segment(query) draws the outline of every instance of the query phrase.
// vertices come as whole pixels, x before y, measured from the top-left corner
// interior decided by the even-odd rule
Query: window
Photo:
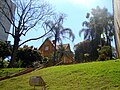
[[[49,47],[47,45],[45,48],[45,51],[48,51]]]

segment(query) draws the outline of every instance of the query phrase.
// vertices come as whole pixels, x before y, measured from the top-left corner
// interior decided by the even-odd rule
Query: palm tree
[[[59,45],[57,45],[57,49],[58,47],[57,52],[57,61],[56,65],[58,65],[64,63],[64,60],[62,59],[64,56],[69,58],[73,58],[73,52],[69,49],[66,48],[70,45],[68,44],[62,44],[62,43]],[[72,60],[72,62],[73,62],[73,61]]]
[[[63,14],[59,14],[57,17],[57,15],[53,17],[53,20],[49,20],[45,22],[43,26],[45,27],[43,28],[47,30],[51,30],[51,31],[48,35],[49,38],[54,38],[54,44],[55,48],[53,60],[53,64],[55,65],[56,57],[57,43],[58,41],[58,43],[62,43],[62,39],[65,38],[69,39],[70,40],[74,41],[75,36],[74,35],[71,29],[69,28],[67,28],[63,27],[63,21],[65,17],[65,15]]]
[[[91,25],[92,23],[85,21],[84,21],[82,25],[83,26],[85,27],[81,30],[80,29],[79,35],[80,37],[83,32],[84,32],[84,39],[87,40],[93,40],[95,36],[95,29],[93,25]]]
[[[103,47],[101,46],[107,45],[111,47],[111,42],[113,35],[113,18],[111,14],[110,14],[106,8],[101,9],[98,5],[96,8],[97,9],[92,9],[91,15],[92,13],[91,18],[90,16],[89,18],[90,14],[87,13],[86,19],[87,17],[88,21],[84,21],[83,24],[83,26],[85,26],[82,30],[81,29],[79,34],[81,35],[84,31],[84,39],[87,39],[92,41],[92,43],[94,39],[94,42],[92,45],[93,48],[93,45],[96,46],[93,44],[96,44],[97,45],[96,47],[98,46]]]
[[[55,64],[58,65],[60,64],[64,61],[61,60],[63,56],[67,54],[64,46],[62,45],[64,44],[60,44],[58,47],[58,49],[56,53],[57,54],[57,58],[58,60],[56,61],[59,61]]]

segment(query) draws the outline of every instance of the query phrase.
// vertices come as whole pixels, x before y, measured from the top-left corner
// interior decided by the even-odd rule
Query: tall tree
[[[91,13],[91,17],[89,13],[88,12],[86,17],[88,20],[83,22],[83,24],[84,28],[82,30],[81,29],[79,34],[82,35],[80,34],[84,32],[84,37],[85,41],[87,39],[91,40],[98,39],[98,44],[102,45],[101,44],[101,38],[104,38],[106,40],[107,44],[110,43],[111,39],[113,35],[113,16],[108,12],[107,8],[105,8],[101,9],[98,5],[95,9],[92,9]]]
[[[111,45],[111,41],[113,36],[113,26],[114,28],[113,21],[113,15],[112,15],[108,12],[107,8],[105,8],[101,9],[98,5],[96,8],[97,9],[92,9],[92,12],[91,12],[94,17],[92,18],[95,20],[96,26],[96,33],[99,34],[100,38],[103,38],[102,37],[106,40],[107,43],[106,44],[110,46]],[[101,39],[100,39],[100,45],[101,43]],[[97,35],[96,36],[97,38]]]
[[[94,9],[92,9],[91,14],[91,16],[88,12],[86,17],[88,20],[83,22],[83,24],[84,28],[82,30],[81,29],[79,34],[81,35],[84,31],[84,39],[87,40],[87,39],[92,41],[92,45],[91,43],[93,49],[96,48],[96,50],[99,46],[101,47],[105,45],[107,45],[111,47],[111,43],[113,36],[113,26],[114,28],[113,21],[113,16],[108,12],[107,8],[101,8],[98,6]],[[93,57],[94,55],[94,50],[93,52]]]
[[[71,38],[72,40],[73,41],[75,37],[71,29],[69,28],[65,28],[63,25],[63,23],[65,16],[64,14],[58,14],[60,15],[55,15],[53,18],[53,20],[49,20],[44,23],[45,29],[49,31],[50,29],[51,31],[51,33],[47,36],[50,38],[54,38],[54,43],[55,49],[54,54],[53,63],[55,66],[56,56],[56,51],[57,47],[56,49],[57,44],[58,43],[56,42],[61,43],[63,38],[66,38],[70,40]]]
[[[42,36],[38,36],[37,38],[31,38],[27,40],[22,42],[21,39],[22,36],[26,36],[27,33],[32,30],[35,30],[35,26],[39,24],[45,20],[53,14],[52,8],[51,8],[49,4],[46,3],[42,0],[43,1],[35,0],[13,0],[13,2],[15,4],[11,4],[12,2],[7,2],[11,0],[2,0],[4,5],[0,6],[0,12],[8,21],[12,26],[12,32],[7,32],[7,31],[4,25],[4,22],[0,22],[0,24],[3,28],[5,32],[6,33],[12,36],[14,40],[13,48],[10,62],[9,67],[15,67],[14,63],[16,58],[16,54],[19,47],[27,42],[32,40],[36,40],[41,38],[46,35],[46,34],[50,32],[50,31],[45,32]],[[5,6],[5,10],[3,7],[1,6]],[[6,9],[7,11],[9,13],[6,13]],[[14,11],[15,13],[15,14],[13,13]],[[16,11],[15,9],[16,7]]]

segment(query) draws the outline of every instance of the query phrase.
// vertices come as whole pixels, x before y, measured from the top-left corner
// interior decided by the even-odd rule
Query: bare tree
[[[6,0],[0,0],[2,1],[4,5],[2,5],[6,7],[4,9],[1,4],[0,9],[0,13],[1,13],[3,17],[5,17],[12,26],[12,32],[7,31],[5,25],[4,27],[4,22],[1,22],[0,20],[0,24],[3,28],[5,32],[6,33],[12,36],[14,40],[12,53],[10,63],[8,67],[15,67],[15,63],[17,51],[19,47],[27,42],[32,40],[36,40],[41,38],[43,37],[50,32],[50,30],[44,33],[42,34],[44,35],[39,36],[36,38],[31,38],[25,41],[21,42],[20,43],[21,36],[26,36],[26,35],[29,31],[34,30],[35,26],[46,20],[48,18],[53,14],[52,7],[51,9],[50,5],[42,0],[12,0],[14,1]],[[7,11],[8,13],[5,12]],[[13,1],[13,5],[12,3]]]

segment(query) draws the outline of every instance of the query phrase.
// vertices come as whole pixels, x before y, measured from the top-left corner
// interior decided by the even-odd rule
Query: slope
[[[16,77],[9,79],[5,79],[7,80],[0,81],[0,90],[33,90],[33,87],[29,85],[29,78],[32,76],[42,76],[42,77],[46,83],[46,90],[120,90],[120,60],[113,60],[109,61],[98,62],[86,63],[78,64],[68,65],[56,66],[42,69],[34,71],[30,73]],[[36,87],[36,90],[40,90],[40,87]]]

